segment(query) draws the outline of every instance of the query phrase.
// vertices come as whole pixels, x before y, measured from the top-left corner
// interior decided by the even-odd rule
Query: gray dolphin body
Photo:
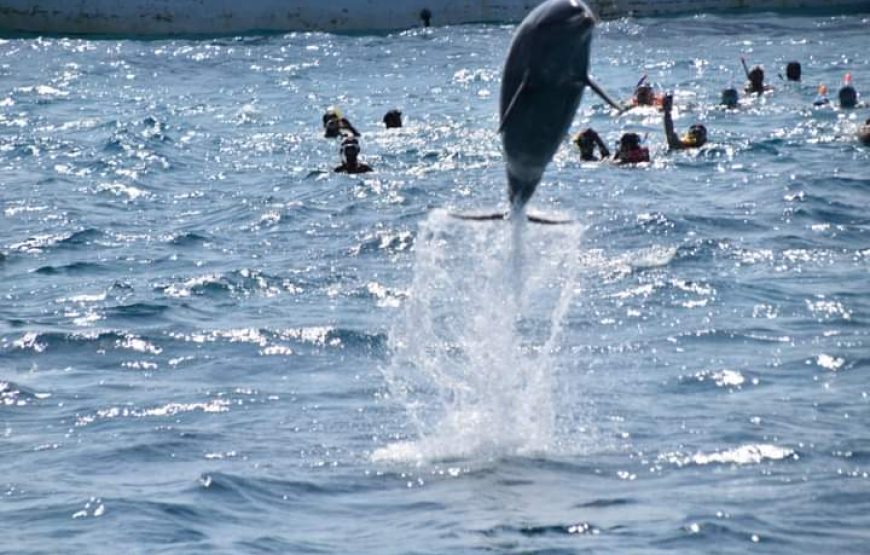
[[[531,11],[516,30],[504,67],[500,99],[501,133],[506,162],[511,213],[522,213],[526,204],[535,191],[546,167],[556,152],[571,124],[582,97],[585,86],[589,86],[605,100],[618,109],[623,109],[605,94],[588,76],[592,30],[596,22],[593,12],[580,0],[547,0]]]

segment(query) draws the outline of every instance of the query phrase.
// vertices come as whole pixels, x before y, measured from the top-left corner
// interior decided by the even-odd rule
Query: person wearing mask
[[[800,82],[801,78],[802,68],[800,63],[796,61],[790,61],[786,66],[785,74],[788,81],[796,82]]]
[[[729,86],[729,88],[723,89],[721,95],[721,99],[720,104],[725,107],[731,109],[737,108],[739,103],[739,94],[737,90],[733,86]]]
[[[358,140],[354,137],[345,137],[342,141],[340,148],[340,156],[343,163],[334,169],[334,172],[339,173],[357,174],[370,172],[374,170],[368,165],[359,161],[358,157],[360,152],[360,148]]]
[[[762,66],[757,65],[747,72],[747,82],[744,88],[745,92],[749,94],[763,94],[768,88],[764,82],[765,75]]]
[[[586,161],[597,161],[606,159],[610,157],[610,153],[605,144],[597,132],[591,128],[587,128],[576,135],[573,142],[578,148],[580,152],[581,160]],[[600,157],[596,157],[595,152],[596,146],[598,150]]]
[[[702,147],[707,141],[707,130],[705,126],[699,123],[694,124],[688,129],[687,133],[680,137],[675,134],[672,116],[673,100],[673,95],[669,94],[664,97],[663,107],[664,115],[664,129],[669,149],[674,150],[679,150]]]
[[[333,107],[329,107],[322,117],[322,120],[325,138],[336,138],[340,136],[347,135],[355,137],[361,136],[360,134],[347,118],[343,117],[340,111]]]
[[[617,150],[614,155],[614,163],[621,165],[636,164],[650,161],[649,150],[641,145],[641,139],[639,135],[632,132],[623,134],[619,141]]]
[[[821,82],[817,90],[817,95],[813,103],[814,107],[819,107],[829,105],[830,101],[827,95],[828,93],[828,89],[826,85]]]
[[[838,93],[838,99],[841,108],[848,109],[856,108],[858,101],[858,95],[856,90],[853,86],[851,73],[847,73],[844,77],[842,86]]]

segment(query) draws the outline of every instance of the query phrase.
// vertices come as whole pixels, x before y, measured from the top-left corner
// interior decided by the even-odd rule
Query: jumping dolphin
[[[500,131],[506,162],[510,214],[459,216],[464,219],[485,220],[504,219],[512,214],[522,214],[526,204],[536,190],[545,169],[556,152],[571,124],[587,85],[613,107],[621,111],[625,109],[609,97],[588,75],[591,40],[596,17],[582,0],[546,0],[529,13],[516,30],[504,66],[500,99]],[[537,218],[529,217],[539,223],[557,223]]]
[[[618,111],[624,109],[610,98],[588,75],[592,31],[596,22],[593,12],[580,0],[547,0],[530,12],[516,30],[504,67],[500,98],[501,134],[506,160],[509,199],[512,213],[520,213],[535,191],[545,169],[557,150],[570,126],[587,85]]]

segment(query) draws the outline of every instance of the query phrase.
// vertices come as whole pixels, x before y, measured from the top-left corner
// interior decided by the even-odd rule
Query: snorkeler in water
[[[762,66],[756,65],[750,70],[748,68],[744,57],[741,57],[741,61],[747,78],[747,82],[744,89],[747,94],[762,94],[773,89],[764,83],[765,75]]]
[[[707,131],[704,125],[698,123],[691,125],[687,133],[680,137],[675,134],[672,116],[673,98],[673,94],[667,94],[664,98],[663,104],[664,118],[664,129],[669,149],[678,150],[701,147],[707,142]]]
[[[357,174],[370,172],[374,170],[368,165],[359,161],[358,156],[360,152],[360,148],[358,140],[354,137],[345,137],[342,141],[340,149],[340,153],[342,164],[332,171],[339,173]]]
[[[727,88],[722,90],[720,104],[725,107],[730,109],[737,108],[739,103],[739,94],[737,90],[732,85]]]
[[[817,90],[817,95],[814,100],[813,105],[817,107],[829,105],[830,101],[827,95],[828,89],[826,85],[822,83],[820,83]]]
[[[617,150],[614,155],[614,163],[622,165],[625,164],[636,164],[650,161],[649,150],[641,145],[641,139],[639,135],[632,132],[623,134],[619,141]]]
[[[397,109],[391,109],[384,115],[382,120],[384,124],[387,129],[394,128],[402,128],[402,112]]]
[[[764,72],[761,66],[754,66],[747,74],[747,82],[744,89],[748,94],[763,94],[767,89],[767,88],[764,82]]]
[[[597,132],[590,128],[586,128],[575,136],[573,141],[580,151],[581,160],[586,161],[595,161],[604,160],[610,157],[610,153],[605,144]],[[595,152],[597,146],[601,158],[596,157]]]
[[[361,136],[354,126],[350,123],[348,119],[342,116],[339,110],[333,107],[329,107],[322,117],[322,121],[324,130],[324,137],[329,138],[336,138],[340,136],[347,135],[355,137]]]
[[[661,98],[655,94],[652,86],[646,82],[647,78],[647,74],[644,74],[636,85],[634,93],[630,102],[631,105],[636,107],[641,106],[661,106]]]
[[[838,93],[839,104],[841,108],[849,109],[856,108],[858,101],[858,95],[856,90],[852,84],[852,78],[851,73],[846,73],[843,79],[843,85]]]
[[[801,81],[802,68],[800,63],[796,61],[792,61],[787,63],[785,73],[788,81],[799,82]]]

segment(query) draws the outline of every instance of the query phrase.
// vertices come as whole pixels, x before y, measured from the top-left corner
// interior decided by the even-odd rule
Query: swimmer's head
[[[642,84],[636,88],[635,93],[635,101],[637,105],[645,106],[652,105],[654,101],[654,95],[652,87],[648,84]]]
[[[323,126],[326,127],[328,122],[331,120],[339,120],[342,116],[340,110],[334,106],[330,106],[325,112],[322,117]]]
[[[694,124],[689,129],[687,133],[683,136],[681,140],[686,146],[693,147],[699,147],[704,145],[707,141],[707,130],[705,126],[701,124]]]
[[[383,118],[383,122],[387,128],[398,128],[402,127],[402,112],[396,109],[391,109],[385,114]]]
[[[619,142],[619,150],[624,152],[634,150],[640,148],[641,142],[640,136],[638,134],[629,132],[622,135]]]
[[[591,128],[586,128],[575,136],[574,142],[577,146],[580,152],[582,159],[587,160],[594,159],[594,149],[596,144],[594,139],[595,133]]]
[[[857,104],[857,93],[854,87],[850,85],[845,85],[839,90],[838,95],[840,107],[848,109],[854,108]]]
[[[739,101],[739,95],[737,90],[732,87],[723,90],[721,94],[721,104],[729,108],[733,108],[737,106]]]
[[[341,126],[340,119],[336,117],[332,117],[334,118],[329,119],[324,122],[324,136],[328,138],[334,138],[340,136],[340,130]]]
[[[789,81],[801,81],[801,76],[802,68],[800,63],[796,61],[792,61],[787,64],[786,69],[786,76]]]
[[[748,73],[748,78],[751,83],[756,86],[762,86],[764,81],[764,72],[762,67],[756,64]]]

